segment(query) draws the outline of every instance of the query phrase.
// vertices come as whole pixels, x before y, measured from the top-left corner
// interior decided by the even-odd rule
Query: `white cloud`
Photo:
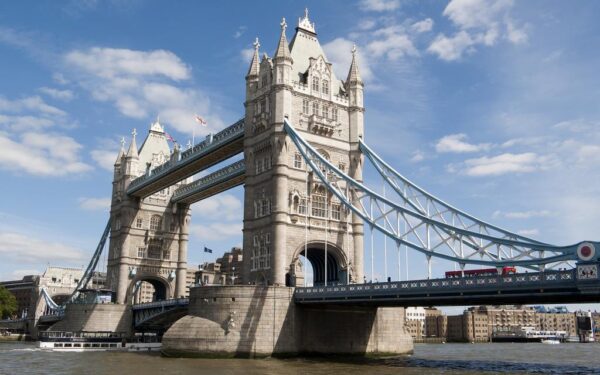
[[[534,228],[532,229],[524,229],[520,230],[517,232],[519,235],[526,236],[538,236],[539,234],[539,230]]]
[[[242,203],[236,196],[229,194],[220,194],[207,199],[203,200],[195,204],[193,207],[194,212],[198,212],[203,217],[213,217],[218,218],[221,220],[230,220],[241,221],[243,218],[243,212]]]
[[[361,30],[369,30],[375,27],[377,23],[377,21],[373,19],[363,19],[359,22],[358,27]]]
[[[95,149],[90,152],[90,154],[93,160],[102,168],[109,171],[114,171],[114,165],[117,159],[118,150],[110,149]]]
[[[68,64],[81,68],[100,77],[113,79],[121,77],[135,76],[162,76],[176,81],[190,78],[191,73],[190,68],[181,61],[176,55],[169,51],[163,50],[156,50],[148,52],[123,49],[93,47],[87,50],[75,50],[66,54],[65,59]]]
[[[47,104],[43,99],[38,96],[32,96],[21,99],[14,100],[10,100],[0,96],[0,111],[8,113],[34,112],[41,115],[56,116],[65,116],[67,113],[58,108]]]
[[[77,262],[83,262],[89,259],[82,251],[58,242],[48,241],[47,239],[37,238],[31,234],[24,234],[13,232],[0,232],[0,257],[5,260],[10,260],[17,261],[21,264],[35,264],[51,262],[55,263],[66,262],[72,263]]]
[[[205,241],[209,241],[224,240],[229,238],[238,237],[242,235],[242,223],[213,222],[209,224],[203,225],[194,225],[190,227],[190,233],[199,239]]]
[[[455,134],[442,137],[437,143],[435,147],[438,153],[463,153],[476,152],[486,150],[490,148],[490,144],[485,143],[483,144],[471,144],[465,141],[467,138],[467,134]]]
[[[421,33],[431,31],[433,27],[434,23],[434,21],[430,18],[426,18],[426,19],[416,22],[411,25],[411,29],[417,33]]]
[[[80,160],[79,153],[82,146],[71,137],[49,133],[36,133],[28,132],[20,135],[20,140],[14,140],[8,134],[0,132],[0,168],[42,176],[59,176],[71,174],[77,174],[89,171],[92,167]]]
[[[254,53],[254,48],[245,48],[240,51],[240,55],[242,59],[245,63],[250,64],[251,61]]]
[[[69,101],[73,99],[74,95],[72,91],[68,90],[63,90],[46,87],[42,87],[37,90],[44,94],[45,94],[55,99],[56,99],[64,101]]]
[[[165,50],[145,51],[94,47],[90,49],[71,51],[64,56],[64,61],[83,87],[90,92],[95,100],[113,103],[122,114],[128,117],[139,119],[160,115],[163,123],[182,132],[192,133],[192,128],[201,135],[216,131],[225,125],[218,115],[218,110],[202,92],[196,89],[175,86],[191,78],[191,69],[173,53]],[[195,112],[200,114],[209,122],[207,127],[198,128],[193,121]]]
[[[449,172],[460,172],[469,176],[497,176],[512,173],[530,173],[548,168],[552,161],[547,157],[543,157],[533,153],[523,153],[519,154],[506,153],[492,157],[484,157],[466,160],[461,166],[449,166]]]
[[[407,56],[418,56],[419,54],[408,34],[406,32],[402,26],[391,26],[375,30],[372,35],[374,39],[367,44],[367,51],[376,58],[385,57],[390,60],[395,60]]]
[[[400,0],[362,0],[360,5],[363,10],[381,12],[394,10],[400,7]]]
[[[442,34],[439,34],[430,45],[427,50],[428,52],[436,54],[440,58],[447,61],[457,60],[462,57],[463,53],[470,50],[469,49],[474,43],[470,35],[465,31],[462,31],[449,38]]]
[[[494,218],[501,217],[512,219],[526,219],[544,217],[550,217],[555,215],[551,211],[547,210],[531,210],[529,211],[520,211],[506,212],[498,211],[494,212],[493,216]]]
[[[425,156],[423,152],[419,150],[418,150],[414,152],[410,160],[410,161],[415,163],[418,162],[423,161],[425,158]]]
[[[245,32],[246,32],[247,28],[246,26],[239,26],[235,33],[234,33],[233,37],[236,39],[240,38]]]
[[[46,117],[41,117],[33,116],[29,115],[17,116],[6,115],[0,114],[0,125],[4,128],[13,131],[41,130],[42,129],[52,127],[55,123],[54,121]]]
[[[347,76],[351,62],[352,56],[351,51],[354,44],[352,41],[344,38],[337,38],[327,43],[322,46],[326,54],[329,61],[333,64],[333,68],[338,78],[345,80]],[[362,53],[360,48],[357,48],[357,60],[361,77],[366,82],[370,81],[373,77],[369,62]]]
[[[78,199],[80,209],[91,211],[109,211],[111,203],[111,198],[92,198],[82,197]]]
[[[515,44],[521,44],[527,41],[526,29],[517,27],[510,14],[513,4],[513,0],[452,0],[444,10],[443,15],[449,18],[458,29],[456,33],[450,37],[440,33],[429,46],[428,51],[447,61],[460,59],[465,53],[474,51],[477,45],[493,46],[498,40],[503,39]]]

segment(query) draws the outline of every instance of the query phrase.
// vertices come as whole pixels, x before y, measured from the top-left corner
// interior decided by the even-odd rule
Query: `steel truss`
[[[444,259],[458,263],[462,269],[469,264],[499,267],[510,266],[519,266],[541,271],[551,268],[573,268],[572,261],[578,260],[577,249],[580,244],[568,246],[557,246],[540,242],[505,230],[487,223],[457,209],[428,193],[411,182],[393,169],[361,141],[360,148],[400,199],[399,203],[383,196],[347,175],[327,160],[297,133],[287,118],[284,122],[284,128],[313,172],[328,189],[334,195],[351,211],[360,217],[370,226],[371,230],[377,230],[397,243],[424,254],[429,262],[432,257]],[[592,243],[596,248],[600,244]]]
[[[58,305],[47,292],[45,288],[42,289],[42,295],[46,303],[46,306],[50,315],[55,315],[58,313],[62,313],[66,304],[71,303],[78,297],[81,289],[85,289],[92,277],[102,253],[111,230],[111,219],[109,219],[104,230],[103,234],[91,259],[81,279],[70,296],[62,305]]]

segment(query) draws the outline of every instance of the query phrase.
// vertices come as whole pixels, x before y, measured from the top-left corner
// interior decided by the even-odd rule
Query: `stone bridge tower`
[[[244,282],[282,285],[302,285],[304,276],[302,257],[309,261],[313,269],[313,283],[318,284],[330,283],[363,282],[363,225],[361,220],[343,207],[307,167],[302,157],[283,129],[283,118],[288,118],[300,134],[331,162],[357,180],[362,181],[363,160],[357,143],[363,136],[363,86],[353,48],[351,65],[346,81],[338,80],[318,41],[314,23],[310,22],[307,11],[300,19],[291,43],[287,43],[285,18],[281,24],[281,35],[273,57],[260,56],[258,39],[246,79],[245,130],[244,154],[246,162],[244,225]]]
[[[144,198],[128,197],[126,191],[131,181],[170,159],[178,157],[179,149],[176,144],[174,151],[170,150],[163,127],[158,120],[151,125],[148,135],[139,150],[136,143],[136,133],[134,129],[132,140],[127,152],[124,151],[124,141],[114,166],[113,192],[110,215],[112,225],[108,252],[107,279],[108,286],[116,293],[116,303],[131,303],[137,289],[143,281],[150,283],[154,288],[154,299],[159,300],[179,297],[186,294],[188,226],[190,219],[189,206],[170,203],[171,194],[176,188],[189,181],[184,181]]]

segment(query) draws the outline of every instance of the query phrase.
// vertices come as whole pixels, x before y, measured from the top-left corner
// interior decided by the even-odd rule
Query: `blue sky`
[[[122,136],[129,140],[132,127],[143,133],[158,114],[169,132],[182,144],[192,137],[194,112],[208,119],[208,129],[196,128],[196,135],[220,129],[243,115],[245,76],[254,37],[260,37],[261,50],[272,56],[279,34],[281,16],[293,27],[307,6],[323,47],[339,77],[346,77],[352,44],[358,44],[361,73],[365,81],[366,141],[400,172],[441,198],[480,218],[546,242],[566,245],[586,239],[599,240],[600,204],[600,74],[600,31],[595,16],[600,13],[600,3],[593,1],[418,1],[368,0],[352,2],[286,1],[230,2],[228,7],[216,2],[104,1],[34,1],[0,3],[0,168],[0,279],[6,279],[44,270],[46,264],[80,266],[87,262],[107,221],[113,164]],[[189,264],[209,260],[199,251],[205,245],[216,250],[214,256],[241,242],[241,188],[194,205]],[[411,278],[426,276],[423,256],[410,257]],[[439,274],[453,266],[436,262],[434,272]]]

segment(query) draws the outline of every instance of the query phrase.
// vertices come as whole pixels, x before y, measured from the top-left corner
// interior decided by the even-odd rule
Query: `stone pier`
[[[270,356],[285,356],[305,354],[385,355],[413,353],[412,339],[404,329],[404,310],[400,308],[385,308],[365,307],[348,309],[336,307],[304,307],[293,304],[293,288],[266,286],[217,286],[192,288],[190,296],[189,314],[173,324],[163,337],[163,354],[171,356],[259,357]]]
[[[49,331],[68,331],[70,332],[91,331],[123,332],[129,335],[132,333],[132,311],[130,305],[118,304],[67,304],[64,318],[50,327]]]

